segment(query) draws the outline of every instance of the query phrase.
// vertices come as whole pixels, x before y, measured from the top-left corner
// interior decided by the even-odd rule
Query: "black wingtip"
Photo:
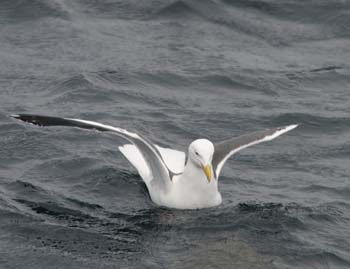
[[[11,115],[11,117],[22,121],[28,123],[38,126],[66,126],[82,128],[87,129],[95,129],[101,131],[107,131],[106,128],[100,127],[82,122],[80,122],[76,120],[58,117],[47,116],[31,114],[13,114],[15,115]]]
[[[42,124],[42,119],[46,118],[43,116],[27,114],[14,114],[9,116],[11,116],[11,117],[22,121],[25,122],[40,126],[44,126],[44,124]]]
[[[22,114],[13,114],[9,116],[12,118],[26,122],[29,122],[28,117],[28,115]]]
[[[32,117],[33,119],[33,115],[25,114],[14,114],[10,115],[10,117],[20,120],[25,121],[29,121]]]

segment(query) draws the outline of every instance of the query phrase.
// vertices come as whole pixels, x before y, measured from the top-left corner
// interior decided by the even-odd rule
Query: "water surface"
[[[350,268],[349,202],[350,113],[349,82],[350,76],[349,1],[277,1],[273,0],[217,1],[186,1],[6,0],[0,2],[0,249],[0,268],[329,268]],[[253,131],[288,124],[301,123],[299,128],[273,141],[244,150],[228,161],[220,179],[220,190],[223,196],[223,204],[211,209],[182,211],[159,208],[152,203],[139,176],[117,149],[124,141],[111,135],[66,128],[40,128],[15,121],[7,116],[13,113],[34,113],[90,119],[140,132],[156,143],[186,151],[189,143],[194,139],[203,137],[216,141]]]

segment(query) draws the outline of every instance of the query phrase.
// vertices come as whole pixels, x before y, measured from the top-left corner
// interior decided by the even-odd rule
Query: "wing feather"
[[[229,139],[216,144],[214,144],[214,149],[215,147],[212,163],[217,179],[218,178],[222,168],[227,159],[237,152],[243,149],[263,142],[272,140],[277,137],[297,127],[299,125],[290,125],[288,126],[282,127],[255,132],[248,134],[240,136],[236,138]]]
[[[39,126],[67,126],[100,131],[103,132],[111,132],[127,140],[136,146],[143,156],[152,174],[152,180],[151,184],[155,184],[159,188],[166,190],[171,181],[172,172],[168,169],[157,148],[151,143],[136,133],[130,132],[124,129],[103,124],[92,121],[70,118],[66,118],[45,116],[28,114],[11,115],[15,118]]]

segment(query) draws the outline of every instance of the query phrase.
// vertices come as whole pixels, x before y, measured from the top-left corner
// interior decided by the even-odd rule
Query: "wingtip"
[[[289,125],[285,127],[286,131],[290,131],[298,127],[300,125],[298,124],[291,124],[293,125]]]
[[[18,114],[11,114],[10,117],[18,119],[19,119],[22,117]]]

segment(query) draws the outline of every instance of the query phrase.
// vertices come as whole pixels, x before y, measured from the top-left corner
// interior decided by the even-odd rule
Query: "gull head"
[[[207,178],[208,182],[210,182],[212,178],[212,160],[214,152],[214,147],[213,143],[206,139],[197,139],[190,144],[189,149],[189,154],[188,152],[189,160],[191,161],[198,167],[202,169]]]

